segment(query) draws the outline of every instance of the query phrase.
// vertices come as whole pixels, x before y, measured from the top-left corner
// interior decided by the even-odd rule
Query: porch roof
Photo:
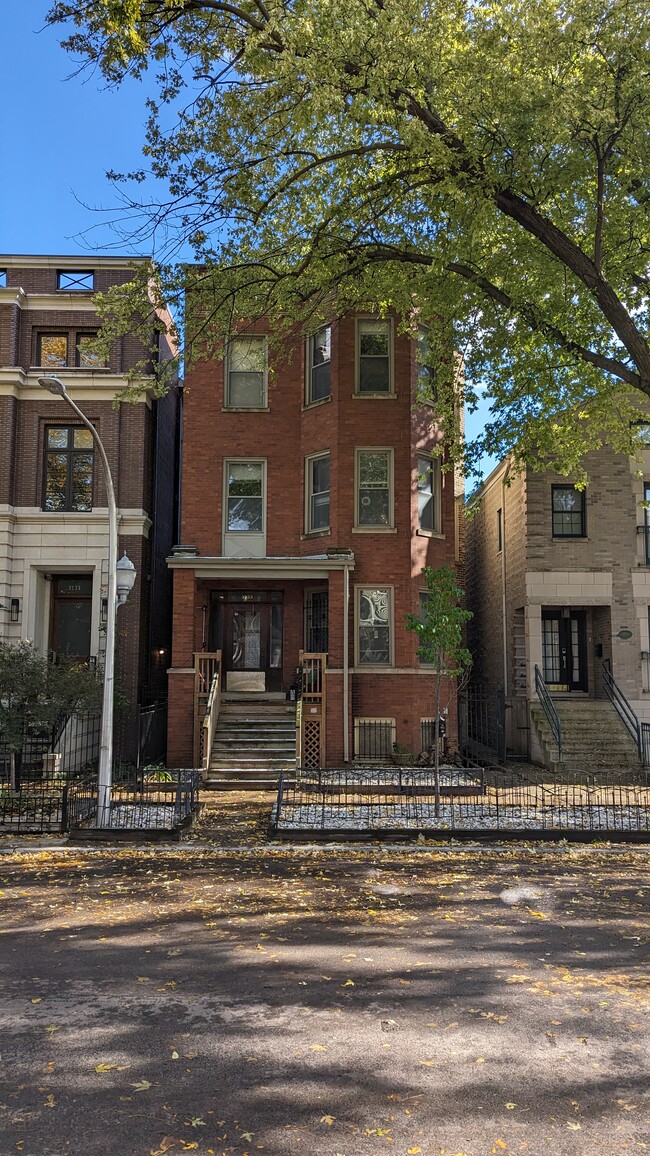
[[[207,578],[285,578],[290,579],[327,578],[331,571],[339,571],[347,568],[352,571],[355,566],[355,555],[351,552],[301,556],[288,556],[253,558],[221,557],[201,556],[197,554],[173,554],[166,559],[168,566],[173,569],[188,569],[194,571],[196,577]]]

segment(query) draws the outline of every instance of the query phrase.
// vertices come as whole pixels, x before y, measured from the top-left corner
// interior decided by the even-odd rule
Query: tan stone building
[[[643,503],[650,495],[650,447],[638,463],[607,449],[585,456],[588,485],[581,491],[569,480],[550,472],[513,475],[509,459],[500,463],[469,502],[471,516],[467,528],[466,579],[468,606],[474,613],[469,632],[476,684],[505,695],[508,751],[537,759],[542,756],[529,704],[536,699],[535,666],[539,668],[553,697],[604,700],[603,663],[609,661],[616,682],[641,720],[650,720],[649,652],[650,558],[649,518]]]

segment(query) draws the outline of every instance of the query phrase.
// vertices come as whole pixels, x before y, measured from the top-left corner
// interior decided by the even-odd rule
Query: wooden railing
[[[205,716],[215,675],[221,672],[221,651],[211,652],[204,651],[194,653],[195,676],[194,697],[194,767],[201,767],[201,748],[203,725],[203,720]]]
[[[296,741],[296,765],[317,770],[325,765],[326,745],[326,653],[311,653],[299,651],[299,671],[300,671],[296,717],[297,730]]]
[[[221,669],[219,664],[214,674],[208,698],[205,714],[202,721],[200,743],[200,764],[204,781],[208,776],[213,742],[220,711],[222,684]]]

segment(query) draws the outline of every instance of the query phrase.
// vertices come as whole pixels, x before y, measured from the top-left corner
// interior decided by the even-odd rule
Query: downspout
[[[349,639],[349,568],[346,562],[343,569],[344,585],[343,648],[343,756],[345,764],[349,762]]]
[[[501,532],[502,536],[501,563],[502,629],[502,651],[504,698],[508,698],[508,682],[507,637],[506,598],[506,502],[507,480],[510,468],[510,463],[507,464],[502,483],[502,505]]]

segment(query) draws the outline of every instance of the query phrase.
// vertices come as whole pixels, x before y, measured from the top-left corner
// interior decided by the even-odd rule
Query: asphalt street
[[[285,1156],[363,1156],[384,1151],[399,1156],[481,1156],[518,1153],[586,1156],[650,1150],[648,991],[650,856],[647,849],[542,848],[272,848],[261,842],[245,850],[205,844],[173,848],[23,851],[0,855],[0,1031],[0,1153],[30,1156],[146,1156],[193,1151],[199,1156]]]

